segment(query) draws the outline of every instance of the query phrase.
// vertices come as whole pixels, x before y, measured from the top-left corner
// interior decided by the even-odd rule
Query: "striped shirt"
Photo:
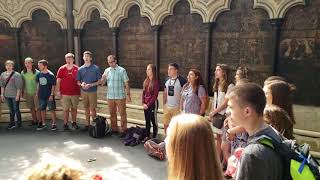
[[[117,65],[115,68],[110,67],[105,70],[104,72],[104,76],[106,76],[107,80],[107,99],[122,99],[126,98],[125,89],[125,82],[129,81],[129,79],[126,70],[122,67]]]

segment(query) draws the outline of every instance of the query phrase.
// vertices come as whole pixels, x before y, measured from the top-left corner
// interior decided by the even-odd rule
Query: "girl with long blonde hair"
[[[215,152],[215,148],[214,137],[212,129],[211,124],[207,121],[201,116],[193,114],[181,114],[174,117],[169,125],[167,137],[165,141],[166,143],[166,148],[169,166],[168,167],[168,180],[222,180],[222,170],[218,159]]]

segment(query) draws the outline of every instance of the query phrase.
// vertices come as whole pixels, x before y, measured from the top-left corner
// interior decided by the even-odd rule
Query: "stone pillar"
[[[212,30],[215,23],[216,22],[208,22],[210,23],[205,23],[206,42],[205,46],[205,50],[204,67],[204,75],[203,79],[205,84],[207,84],[207,91],[208,91],[210,95],[212,90],[211,86],[210,73],[211,68],[211,64],[212,46]]]
[[[283,19],[271,19],[270,21],[272,28],[272,54],[273,58],[272,65],[272,73],[273,75],[277,75],[278,73],[279,55],[280,39],[281,30],[281,27],[283,23]]]
[[[118,52],[119,54],[118,47],[119,49],[118,45],[119,47],[118,40],[119,29],[118,27],[114,27],[112,28],[111,29],[112,34],[113,50],[113,55],[115,55],[118,61],[118,65],[119,63],[119,56]]]
[[[17,71],[20,72],[22,70],[23,66],[22,56],[21,56],[20,35],[19,37],[20,28],[12,28],[12,29],[14,33],[15,42],[16,50],[16,61],[14,62],[18,62],[15,65]]]
[[[73,36],[74,28],[74,24],[73,7],[73,0],[66,0],[66,5],[67,25],[67,32],[68,48],[68,52],[74,52],[74,39],[73,41],[74,35]]]
[[[82,31],[82,29],[75,29],[74,32],[75,35],[74,40],[75,57],[75,63],[79,66],[83,64],[82,53],[82,44],[81,46],[82,39],[81,35]]]
[[[160,25],[154,25],[156,26],[152,26],[153,34],[153,40],[154,54],[153,52],[154,56],[153,63],[155,64],[157,68],[157,72],[156,73],[159,78],[160,76],[160,39],[159,41],[160,35],[160,31],[162,26]]]

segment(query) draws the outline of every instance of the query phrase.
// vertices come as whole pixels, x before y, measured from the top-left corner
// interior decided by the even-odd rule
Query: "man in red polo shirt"
[[[64,123],[64,130],[69,130],[68,122],[69,116],[69,112],[71,109],[72,123],[72,127],[70,127],[74,130],[79,129],[78,125],[76,124],[77,112],[77,108],[79,101],[80,92],[80,88],[77,83],[77,78],[76,80],[78,70],[79,68],[74,63],[74,54],[70,53],[66,53],[65,58],[66,64],[60,67],[57,74],[57,81],[56,85],[57,89],[57,95],[61,97],[61,101],[63,109]]]

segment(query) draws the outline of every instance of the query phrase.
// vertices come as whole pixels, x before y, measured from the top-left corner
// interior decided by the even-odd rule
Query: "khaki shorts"
[[[34,95],[31,95],[26,93],[25,95],[26,103],[28,108],[31,109],[39,110],[39,102],[38,98]]]
[[[82,91],[81,94],[84,108],[90,108],[92,109],[97,107],[97,92],[86,92]]]
[[[180,108],[178,107],[167,107],[165,104],[163,111],[163,124],[167,126],[168,126],[172,118],[177,115],[180,114]]]
[[[61,101],[63,109],[63,110],[67,110],[71,108],[73,109],[77,109],[77,107],[79,103],[79,96],[77,95],[62,95]]]

